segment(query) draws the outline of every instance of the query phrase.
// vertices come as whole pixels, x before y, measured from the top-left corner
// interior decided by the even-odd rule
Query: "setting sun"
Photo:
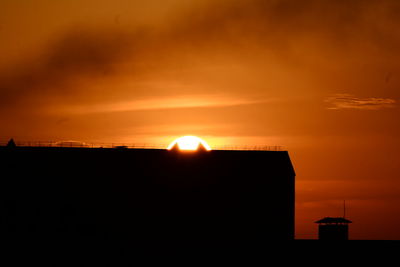
[[[178,138],[171,143],[168,147],[167,149],[170,150],[174,148],[176,145],[179,149],[180,150],[193,151],[197,150],[201,147],[210,152],[211,148],[205,141],[198,137],[194,136],[184,136],[179,138]]]

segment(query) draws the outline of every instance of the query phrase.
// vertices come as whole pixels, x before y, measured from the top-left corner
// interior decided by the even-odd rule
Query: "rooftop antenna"
[[[345,218],[346,212],[346,203],[344,199],[343,208],[343,218]]]

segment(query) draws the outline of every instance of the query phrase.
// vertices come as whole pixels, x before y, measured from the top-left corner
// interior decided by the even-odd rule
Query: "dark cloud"
[[[200,79],[204,76],[204,69],[195,69],[193,62],[199,62],[206,66],[235,63],[245,65],[254,64],[253,80],[257,80],[259,84],[269,84],[261,70],[283,65],[282,69],[290,74],[290,68],[302,67],[307,68],[309,63],[316,59],[329,61],[332,65],[344,63],[350,53],[362,57],[369,51],[368,44],[383,58],[400,58],[397,48],[400,44],[400,20],[397,15],[400,11],[400,2],[393,0],[377,1],[379,0],[327,1],[307,0],[303,1],[287,0],[264,1],[258,0],[238,0],[236,1],[220,1],[191,10],[152,29],[105,29],[70,31],[51,44],[32,60],[15,65],[0,73],[0,91],[2,95],[0,106],[4,108],[22,108],[34,100],[38,100],[44,105],[49,101],[57,101],[61,98],[77,101],[80,96],[91,94],[117,95],[134,97],[136,93],[128,89],[115,88],[108,91],[95,91],[74,82],[85,80],[89,83],[111,84],[122,75],[129,75],[130,81],[158,79],[165,70],[179,69],[178,79],[185,79],[184,75]],[[234,86],[216,84],[222,88]],[[146,91],[154,90],[156,96],[158,89],[151,88]],[[297,74],[292,74],[294,80]]]
[[[111,75],[116,70],[114,64],[123,59],[126,54],[134,49],[133,37],[124,33],[112,32],[80,31],[76,31],[68,33],[60,39],[48,47],[32,60],[18,64],[0,74],[0,90],[2,94],[1,105],[16,105],[18,100],[26,98],[44,98],[48,95],[56,95],[74,92],[85,89],[68,86],[70,82],[79,77],[91,77]]]

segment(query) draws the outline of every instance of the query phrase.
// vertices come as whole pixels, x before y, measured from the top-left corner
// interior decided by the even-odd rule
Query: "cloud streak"
[[[180,96],[148,99],[128,101],[106,104],[80,105],[75,105],[56,107],[50,109],[50,110],[66,114],[72,114],[76,115],[81,114],[99,113],[120,112],[133,111],[156,110],[172,109],[193,108],[227,107],[265,103],[272,101],[273,100],[251,99],[238,98],[213,95],[201,95],[199,96]]]
[[[349,94],[336,94],[326,98],[324,101],[330,105],[326,109],[335,110],[346,109],[369,110],[378,110],[388,108],[393,108],[396,106],[396,102],[394,99],[386,98],[378,98],[374,97],[366,98],[362,98]]]

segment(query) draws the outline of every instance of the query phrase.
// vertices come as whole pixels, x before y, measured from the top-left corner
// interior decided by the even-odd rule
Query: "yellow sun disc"
[[[195,151],[202,147],[206,150],[210,152],[211,148],[205,141],[198,137],[194,136],[184,136],[179,138],[178,138],[171,143],[168,147],[167,149],[170,150],[176,147],[177,146],[180,150],[191,151]]]

